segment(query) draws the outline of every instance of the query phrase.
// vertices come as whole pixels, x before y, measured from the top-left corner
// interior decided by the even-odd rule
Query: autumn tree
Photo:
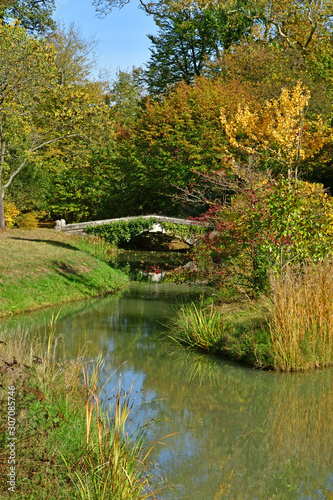
[[[280,98],[266,101],[262,108],[252,112],[248,105],[244,106],[239,105],[234,117],[228,120],[225,110],[221,109],[221,123],[230,144],[225,151],[230,154],[235,169],[242,159],[242,155],[255,158],[265,168],[281,173],[287,174],[289,179],[293,178],[297,182],[301,165],[307,160],[312,157],[328,143],[332,141],[333,133],[332,129],[326,126],[320,116],[314,121],[307,119],[306,113],[310,98],[310,92],[299,82],[292,90],[282,89]]]
[[[127,215],[119,212],[123,206],[133,214],[154,212],[171,213],[181,209],[172,197],[176,192],[176,185],[185,186],[193,179],[193,170],[202,171],[218,170],[224,162],[223,148],[226,144],[226,136],[221,132],[220,111],[222,106],[228,109],[228,117],[237,111],[237,101],[244,103],[256,100],[251,88],[236,81],[226,83],[222,78],[207,79],[202,76],[197,78],[192,84],[179,83],[161,102],[148,97],[140,114],[130,127],[118,131],[117,138],[118,157],[116,161],[119,173],[118,194],[113,203],[119,215]]]
[[[257,37],[267,42],[274,40],[282,41],[291,48],[296,48],[304,52],[311,51],[313,46],[324,40],[331,32],[333,17],[331,0],[307,0],[300,2],[296,0],[277,0],[271,3],[264,0],[250,0],[245,2],[238,0],[157,0],[153,1],[139,0],[136,3],[148,13],[155,15],[160,13],[165,9],[171,10],[188,9],[199,9],[203,10],[210,9],[217,10],[221,9],[229,16],[242,14],[250,20],[252,25],[257,27]],[[99,13],[105,15],[114,8],[122,8],[132,0],[94,0],[93,3]]]
[[[0,29],[0,38],[1,42],[0,61],[1,68],[0,81],[0,228],[5,226],[3,203],[5,193],[23,168],[30,164],[42,163],[41,153],[59,144],[69,148],[81,141],[87,141],[100,130],[109,134],[109,109],[104,103],[104,96],[98,84],[90,83],[83,85],[58,85],[58,69],[55,64],[55,52],[50,45],[27,34],[26,30],[16,25],[2,25]]]
[[[239,77],[252,82],[261,88],[263,99],[269,99],[278,96],[282,87],[293,87],[299,79],[310,89],[312,96],[310,107],[310,111],[319,112],[329,115],[331,111],[331,99],[333,84],[332,4],[331,0],[298,2],[294,0],[277,1],[269,3],[259,0],[254,0],[246,3],[247,9],[243,11],[245,4],[229,3],[229,12],[241,9],[246,15],[253,19],[251,36],[244,40],[237,46],[232,46],[231,50],[224,53],[220,63],[222,67],[231,77],[236,73]],[[222,2],[207,2],[216,5]]]
[[[257,38],[269,42],[273,40],[285,43],[289,47],[305,52],[311,51],[315,45],[317,45],[324,41],[327,36],[329,37],[331,32],[333,19],[332,6],[331,0],[307,0],[300,2],[296,0],[277,0],[273,2],[268,2],[265,0],[250,0],[247,2],[239,2],[239,0],[181,0],[180,5],[184,8],[193,8],[198,6],[203,9],[208,8],[223,8],[230,14],[242,11],[244,15],[253,20],[253,25],[257,27]],[[112,4],[114,0],[104,0],[104,3]]]

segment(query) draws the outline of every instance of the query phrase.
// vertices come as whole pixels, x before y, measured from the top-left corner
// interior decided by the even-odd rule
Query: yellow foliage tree
[[[12,227],[15,223],[20,213],[20,212],[17,208],[14,203],[10,202],[5,202],[4,205],[4,210],[6,225],[8,228]]]
[[[221,124],[228,138],[230,146],[227,151],[231,156],[235,170],[235,159],[238,153],[246,153],[253,158],[264,159],[266,166],[270,167],[274,164],[278,163],[282,172],[288,172],[288,178],[294,177],[297,182],[300,161],[306,160],[321,150],[323,146],[333,139],[333,129],[325,126],[320,116],[314,122],[307,119],[306,112],[310,97],[310,92],[299,81],[292,90],[282,89],[280,98],[267,101],[259,111],[251,112],[248,106],[239,106],[233,119],[228,119],[225,110],[221,108]]]

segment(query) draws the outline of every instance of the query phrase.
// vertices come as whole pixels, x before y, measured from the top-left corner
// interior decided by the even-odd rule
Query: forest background
[[[293,0],[264,1],[184,0],[139,1],[138,6],[153,17],[158,28],[157,35],[148,35],[151,42],[151,56],[145,67],[118,72],[116,79],[92,79],[94,43],[85,38],[73,24],[69,29],[52,21],[55,6],[53,0],[0,0],[1,71],[0,76],[0,225],[4,227],[3,199],[8,227],[27,214],[34,213],[42,222],[63,218],[70,222],[152,213],[168,215],[196,216],[235,194],[235,182],[244,186],[255,175],[277,180],[283,177],[302,182],[321,183],[325,189],[332,185],[332,112],[333,72],[332,4],[330,0],[297,2]],[[112,8],[123,7],[127,0],[94,0],[98,15],[108,15]],[[228,183],[216,188],[216,175],[228,175]],[[202,184],[198,196],[198,181]]]

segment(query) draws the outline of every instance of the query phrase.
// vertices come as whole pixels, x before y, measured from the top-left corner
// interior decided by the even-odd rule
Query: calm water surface
[[[121,386],[126,392],[132,386],[132,396],[135,404],[131,415],[135,425],[156,419],[149,432],[149,439],[159,441],[163,436],[173,434],[155,447],[150,457],[153,462],[160,464],[160,478],[165,474],[173,487],[156,496],[161,499],[217,500],[225,499],[333,499],[333,371],[329,369],[305,374],[283,374],[259,371],[177,348],[158,335],[165,329],[163,325],[172,314],[179,303],[200,296],[200,288],[173,285],[140,283],[133,285],[120,296],[74,306],[57,322],[57,332],[63,334],[66,347],[71,355],[76,356],[79,347],[88,342],[91,358],[103,351],[105,358],[104,381],[104,396],[112,398],[121,378]]]

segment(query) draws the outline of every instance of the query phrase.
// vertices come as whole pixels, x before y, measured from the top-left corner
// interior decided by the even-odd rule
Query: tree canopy
[[[51,148],[56,144],[75,144],[79,141],[88,141],[99,131],[104,130],[109,118],[109,110],[104,101],[104,95],[99,84],[89,82],[83,85],[67,83],[59,84],[58,69],[55,63],[56,53],[51,45],[28,34],[25,29],[17,25],[0,25],[1,52],[0,50],[0,152],[0,227],[4,227],[3,199],[6,191],[14,179],[27,164],[32,164],[40,162],[40,152]],[[108,135],[110,129],[108,124]]]
[[[29,33],[34,34],[43,35],[54,28],[54,22],[52,18],[52,15],[55,9],[55,0],[0,0],[0,20],[7,23],[13,22],[15,20],[19,20],[22,27],[24,27]]]
[[[145,73],[145,79],[148,85],[148,89],[151,94],[156,95],[165,92],[168,86],[172,86],[176,83],[182,81],[189,83],[193,81],[195,77],[205,73],[212,73],[212,62],[222,57],[222,51],[230,46],[233,42],[237,41],[248,33],[250,28],[247,18],[241,15],[231,20],[223,10],[202,9],[164,9],[162,13],[156,14],[154,18],[159,30],[157,35],[147,35],[153,44],[150,49],[151,57],[147,64],[147,69]]]

